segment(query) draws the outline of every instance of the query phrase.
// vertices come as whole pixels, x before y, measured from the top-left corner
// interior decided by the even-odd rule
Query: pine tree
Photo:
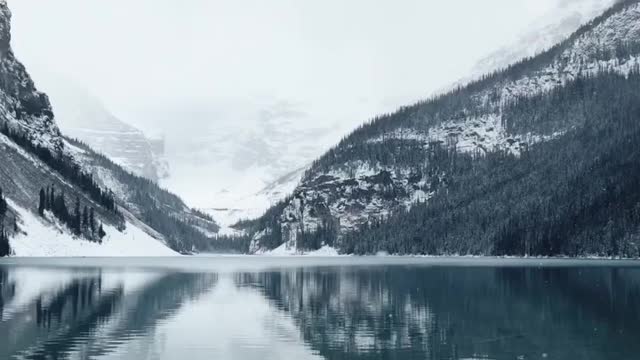
[[[43,216],[46,208],[46,196],[45,191],[43,188],[40,190],[39,197],[39,204],[38,211],[40,216]]]
[[[76,197],[76,202],[74,211],[74,215],[73,224],[72,222],[73,229],[77,236],[81,234],[81,219],[82,217],[80,207],[80,202],[79,197]]]
[[[0,188],[0,221],[1,223],[4,219],[6,215],[8,208],[8,206],[3,194],[2,188]]]
[[[8,256],[11,254],[11,250],[9,242],[8,236],[5,230],[4,225],[0,225],[0,257],[3,257]]]
[[[103,228],[103,224],[101,223],[98,230],[98,236],[101,241],[106,235],[106,234]]]
[[[96,235],[95,234],[95,217],[94,208],[92,208],[90,209],[89,222],[89,226],[92,236]]]
[[[89,223],[89,218],[88,209],[86,205],[85,205],[83,209],[82,222],[82,227],[83,231],[86,231],[88,229]]]
[[[53,185],[51,187],[50,193],[50,197],[49,201],[50,203],[50,208],[53,210],[56,205],[55,189]]]

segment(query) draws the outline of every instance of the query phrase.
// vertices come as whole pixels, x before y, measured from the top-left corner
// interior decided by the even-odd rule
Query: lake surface
[[[0,359],[262,359],[640,359],[640,262],[589,261],[395,258],[351,258],[184,257],[152,259],[0,259]]]

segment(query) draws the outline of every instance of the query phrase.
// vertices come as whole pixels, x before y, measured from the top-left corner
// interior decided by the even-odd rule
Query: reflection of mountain
[[[4,359],[16,356],[32,359],[94,358],[116,350],[118,346],[134,338],[143,336],[153,330],[157,323],[172,315],[187,301],[194,299],[212,287],[215,282],[216,275],[177,274],[139,274],[140,279],[125,275],[93,271],[88,274],[79,273],[77,278],[53,294],[44,293],[34,301],[27,304],[18,312],[0,322],[0,358]],[[1,281],[0,293],[4,296],[17,286],[26,284],[7,283]],[[7,278],[5,271],[0,271],[0,278]]]
[[[305,270],[276,272],[238,276],[236,281],[243,286],[257,286],[278,308],[291,314],[305,340],[324,357],[332,359],[372,358],[433,359],[488,358],[492,359],[537,358],[571,359],[600,358],[632,359],[640,350],[640,345],[634,340],[640,333],[640,270],[635,269],[515,268],[412,268],[376,269],[356,270]]]

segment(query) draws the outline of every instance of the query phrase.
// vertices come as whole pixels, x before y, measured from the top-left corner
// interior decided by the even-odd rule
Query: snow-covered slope
[[[262,215],[270,207],[283,200],[295,190],[309,166],[306,166],[285,175],[268,185],[258,192],[248,195],[237,194],[227,191],[219,192],[216,197],[215,203],[221,207],[209,208],[205,209],[221,226],[221,234],[232,235],[241,233],[242,232],[230,227],[236,224],[241,220],[255,219]]]
[[[401,209],[405,209],[415,203],[429,200],[435,190],[446,185],[446,173],[423,173],[420,169],[433,158],[442,146],[447,151],[463,152],[481,156],[489,151],[505,151],[519,157],[522,149],[562,136],[572,125],[557,124],[544,131],[510,129],[505,126],[504,108],[518,99],[550,91],[582,77],[604,72],[610,72],[626,75],[640,67],[640,56],[635,45],[640,41],[640,5],[635,1],[626,1],[579,30],[566,41],[537,57],[497,75],[449,94],[407,107],[364,126],[327,153],[309,169],[287,203],[271,210],[271,219],[261,218],[255,230],[251,250],[257,252],[285,243],[290,248],[299,248],[299,240],[320,232],[343,234],[373,220],[378,221]]]
[[[53,226],[44,222],[31,212],[12,203],[9,204],[17,211],[20,221],[20,226],[26,230],[12,239],[10,243],[15,256],[30,256],[41,257],[54,256],[58,257],[85,256],[103,257],[108,256],[174,256],[179,254],[131,223],[126,223],[127,229],[121,232],[117,229],[109,225],[105,225],[106,236],[100,244],[72,237],[62,226]]]

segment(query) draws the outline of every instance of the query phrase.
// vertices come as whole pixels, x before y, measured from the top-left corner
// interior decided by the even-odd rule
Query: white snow
[[[106,224],[104,228],[107,235],[101,244],[80,239],[73,236],[59,227],[51,224],[46,224],[33,213],[17,205],[8,198],[9,205],[18,212],[20,228],[26,231],[9,240],[15,256],[22,257],[67,257],[82,256],[89,257],[120,256],[177,256],[178,254],[169,248],[160,241],[150,236],[139,228],[128,222],[124,232],[120,232],[115,228]]]
[[[289,242],[286,242],[277,248],[269,251],[265,251],[257,253],[258,255],[273,256],[300,256],[325,257],[340,256],[336,249],[327,245],[322,246],[320,249],[312,251],[299,251],[291,246]]]

